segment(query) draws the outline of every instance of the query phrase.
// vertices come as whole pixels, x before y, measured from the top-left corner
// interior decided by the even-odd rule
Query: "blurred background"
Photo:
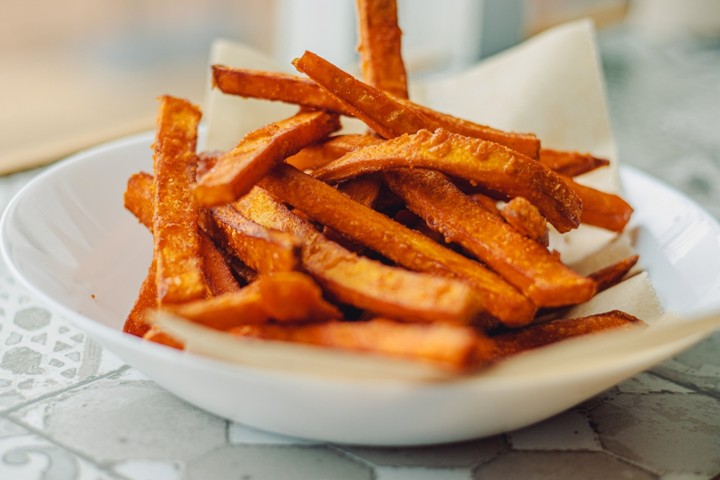
[[[290,71],[289,61],[308,48],[349,69],[356,60],[356,46],[354,0],[65,0],[57,3],[38,0],[2,0],[0,7],[0,153],[0,173],[42,164],[104,140],[153,127],[157,95],[168,93],[202,104],[207,78],[207,56],[213,39],[223,37],[244,42],[274,57]],[[553,25],[581,17],[592,17],[601,33],[632,25],[634,30],[665,41],[682,34],[717,39],[720,19],[720,0],[399,0],[404,52],[411,76],[434,75],[459,70],[479,59],[502,50]],[[608,75],[628,75],[622,64],[623,51],[609,40],[609,49],[617,48],[617,57],[608,61],[617,69]]]

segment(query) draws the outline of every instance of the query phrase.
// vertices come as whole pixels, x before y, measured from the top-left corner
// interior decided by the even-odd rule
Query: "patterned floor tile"
[[[508,437],[513,449],[520,450],[600,450],[601,447],[594,431],[590,425],[586,411],[573,409],[562,413],[552,418],[526,428],[509,433]]]
[[[720,475],[720,401],[701,394],[682,394],[658,393],[642,395],[618,394],[590,411],[590,415],[597,425],[601,443],[605,449],[621,457],[661,473],[682,472],[710,475]]]
[[[642,373],[624,382],[617,386],[617,391],[624,393],[638,394],[659,393],[691,393],[694,391],[683,387],[673,382],[668,381],[650,373]]]
[[[605,452],[560,452],[512,451],[504,454],[486,464],[478,466],[473,472],[473,479],[478,480],[512,479],[535,480],[554,480],[558,479],[593,480],[621,479],[626,480],[648,480],[657,478],[654,474],[620,460]]]
[[[18,425],[0,417],[0,478],[7,480],[116,480],[118,477],[56,445]]]
[[[386,448],[342,446],[338,448],[376,465],[399,467],[424,466],[435,469],[442,468],[467,467],[484,462],[495,457],[508,447],[503,435],[461,443],[432,446],[404,448]]]
[[[268,445],[292,445],[297,444],[306,445],[318,443],[301,439],[281,435],[263,431],[234,422],[228,426],[228,441],[232,444],[245,444]]]
[[[373,480],[372,468],[335,450],[325,447],[281,446],[264,445],[260,446],[240,445],[232,445],[212,450],[189,461],[186,467],[186,480],[278,480],[304,480],[308,479],[319,480]]]
[[[121,368],[124,363],[90,339],[82,332],[63,319],[52,313],[29,295],[5,270],[5,265],[0,265],[0,281],[5,287],[0,295],[3,305],[0,309],[0,411],[12,408],[34,399],[72,386],[76,384]]]
[[[172,470],[176,462],[182,462],[205,451],[222,446],[226,443],[226,421],[195,408],[160,388],[132,370],[95,381],[81,388],[71,390],[12,413],[14,419],[40,431],[49,438],[71,449],[97,461],[109,464],[120,463],[128,459],[165,462]]]
[[[471,480],[471,472],[469,468],[444,469],[411,468],[395,467],[376,467],[376,480]]]
[[[693,348],[682,353],[671,360],[651,369],[656,374],[683,385],[720,397],[720,358],[720,332],[716,332]]]

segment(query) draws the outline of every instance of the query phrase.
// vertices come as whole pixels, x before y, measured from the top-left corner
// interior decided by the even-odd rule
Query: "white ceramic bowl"
[[[151,171],[151,132],[106,144],[78,154],[44,171],[17,195],[4,213],[1,227],[3,254],[11,270],[32,292],[116,354],[173,393],[215,414],[266,430],[317,440],[372,445],[413,445],[464,440],[522,427],[560,412],[665,359],[698,341],[703,335],[690,335],[577,362],[529,374],[520,359],[514,368],[496,368],[470,377],[440,382],[397,381],[334,377],[232,364],[162,347],[120,332],[151,259],[151,236],[123,207],[122,199],[127,177],[138,170]],[[684,196],[635,169],[623,168],[621,172],[628,199],[636,209],[635,222],[640,228],[639,254],[665,304],[680,313],[720,310],[720,228],[715,220]]]

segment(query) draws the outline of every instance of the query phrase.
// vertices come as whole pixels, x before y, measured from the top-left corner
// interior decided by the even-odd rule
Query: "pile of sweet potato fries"
[[[226,94],[297,104],[299,113],[248,133],[230,152],[196,152],[200,110],[185,99],[161,96],[154,150],[153,173],[136,173],[128,181],[124,205],[153,233],[153,260],[124,328],[125,332],[182,349],[183,344],[152,324],[149,311],[164,310],[233,336],[293,342],[416,360],[458,372],[467,372],[519,352],[578,335],[635,324],[638,319],[619,311],[572,319],[553,319],[553,312],[584,302],[622,279],[638,259],[631,257],[585,277],[570,269],[548,245],[548,228],[565,233],[584,223],[620,233],[625,227],[633,210],[622,198],[576,183],[574,177],[609,164],[591,155],[543,148],[536,135],[503,131],[432,110],[409,100],[394,0],[357,0],[363,81],[308,51],[292,63],[303,76],[212,66],[214,86]],[[368,126],[366,134],[338,134],[342,117],[356,117]]]

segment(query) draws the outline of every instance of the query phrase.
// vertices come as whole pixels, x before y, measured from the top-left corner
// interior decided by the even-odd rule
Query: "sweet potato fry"
[[[439,112],[426,106],[410,102],[409,100],[399,100],[403,105],[424,115],[432,121],[430,129],[442,128],[451,132],[500,144],[534,159],[538,158],[541,142],[535,135],[526,133],[508,132],[477,123],[445,113]]]
[[[580,175],[610,164],[608,160],[596,157],[588,153],[583,153],[572,151],[564,151],[544,148],[540,150],[539,161],[549,168],[562,175],[572,177]]]
[[[583,208],[580,218],[582,223],[591,225],[612,231],[619,232],[623,231],[632,216],[633,209],[626,201],[617,195],[612,194],[595,189],[581,184],[568,177],[564,177],[565,182],[578,196],[582,201]]]
[[[204,232],[199,232],[200,252],[202,260],[202,268],[205,280],[212,295],[217,295],[238,289],[239,285],[226,262],[223,253],[219,251],[213,241],[209,239]],[[152,220],[154,199],[152,194],[153,178],[148,172],[139,172],[129,177],[124,197],[124,205],[136,218],[152,232],[153,224]]]
[[[380,135],[388,139],[407,133],[414,133],[422,129],[434,130],[438,128],[502,144],[532,158],[537,158],[540,142],[534,135],[505,132],[435,111],[413,103],[408,100],[393,97],[379,89],[358,80],[351,75],[311,52],[305,52],[303,56],[293,62],[296,68],[307,75],[319,85],[330,93],[336,101],[331,104],[341,102],[345,107],[345,113],[359,118]]]
[[[314,170],[323,166],[328,163],[341,157],[347,153],[361,147],[377,144],[383,141],[374,135],[358,134],[346,134],[332,137],[317,144],[306,147],[296,154],[286,159],[287,163],[301,170]]]
[[[635,266],[639,259],[639,255],[633,255],[592,273],[588,276],[595,281],[598,287],[598,291],[603,291],[619,283],[628,272]]]
[[[204,277],[209,289],[211,297],[234,291],[239,290],[240,286],[231,269],[227,262],[224,254],[219,250],[211,239],[205,234],[201,232],[200,236],[201,252]]]
[[[558,319],[489,337],[493,344],[489,349],[487,343],[480,344],[479,357],[488,361],[499,360],[515,354],[555,343],[563,340],[597,332],[642,325],[641,321],[635,317],[622,311],[614,310],[609,312],[580,318]]]
[[[269,320],[285,323],[292,323],[312,321],[322,321],[341,318],[342,314],[337,308],[323,299],[320,287],[308,276],[299,272],[279,272],[259,277],[255,282],[240,290],[206,300],[201,300],[173,306],[167,309],[181,316],[215,329],[224,330],[241,325],[259,323],[263,323]]]
[[[235,68],[218,65],[212,67],[214,83],[222,92],[252,98],[257,98],[295,104],[305,107],[315,108],[350,116],[356,116],[357,111],[334,96],[313,80],[288,74]],[[437,111],[402,98],[394,98],[382,91],[368,86],[368,90],[378,97],[390,112],[411,111],[411,116],[424,115],[423,123],[408,123],[405,128],[390,129],[385,133],[390,136],[396,136],[402,133],[413,133],[420,128],[433,129],[441,127],[452,132],[499,143],[536,159],[540,148],[540,141],[532,134],[506,132]],[[363,108],[379,108],[370,103],[363,105]],[[361,115],[363,121],[371,121]]]
[[[299,266],[301,242],[294,235],[265,228],[239,215],[237,211],[228,205],[222,205],[202,212],[200,216],[200,224],[204,231],[227,251],[237,257],[246,265],[259,273],[267,273],[296,270]]]
[[[439,128],[435,133],[424,130],[412,135],[404,135],[377,145],[358,149],[314,172],[316,177],[326,181],[335,182],[376,171],[407,167],[416,167],[432,169],[479,184],[511,197],[521,196],[533,203],[558,231],[565,232],[578,226],[582,209],[582,201],[560,176],[538,162],[498,144],[451,133]]]
[[[395,0],[356,0],[356,9],[358,17],[359,44],[358,48],[361,58],[361,66],[363,77],[366,82],[381,89],[396,97],[407,98],[407,75],[401,53],[401,39],[402,33],[398,25],[397,7]]]
[[[152,325],[150,328],[142,337],[145,340],[160,344],[173,348],[180,350],[184,350],[184,344],[179,340],[173,337],[156,325]]]
[[[417,273],[385,265],[365,257],[361,257],[327,239],[312,226],[291,212],[262,189],[256,188],[232,205],[243,215],[266,227],[293,233],[305,242],[301,255],[303,269],[311,275],[337,300],[378,314],[405,321],[442,322],[461,324],[477,321],[480,313],[480,303],[473,289],[461,282],[438,276]]]
[[[153,260],[143,281],[140,288],[139,293],[123,325],[123,332],[142,337],[147,333],[150,328],[150,324],[146,316],[146,312],[150,309],[158,308],[158,301],[155,275],[156,269],[156,262]]]
[[[164,95],[161,99],[157,122],[158,126],[154,146],[154,196],[153,229],[157,292],[160,304],[181,302],[204,297],[208,291],[203,274],[197,223],[198,209],[193,199],[192,190],[195,175],[197,128],[201,114],[197,107],[184,100]]]
[[[430,363],[456,371],[464,371],[475,365],[475,353],[479,335],[473,328],[452,325],[432,324],[416,324],[400,323],[385,319],[377,318],[366,321],[350,322],[332,321],[318,324],[281,326],[269,324],[249,325],[231,329],[230,333],[237,336],[298,343],[392,356]]]
[[[273,195],[289,203],[321,223],[337,230],[346,236],[369,247],[395,262],[412,270],[447,276],[465,281],[475,288],[483,303],[483,308],[491,315],[505,323],[512,325],[526,324],[532,319],[535,309],[531,302],[499,276],[477,263],[451,250],[371,209],[353,201],[330,186],[288,165],[279,165],[261,181],[260,185]]]
[[[523,197],[515,197],[508,202],[499,212],[501,216],[521,234],[547,247],[549,243],[549,233],[546,220],[540,213],[537,208]]]
[[[319,109],[351,116],[351,112],[341,103],[316,84],[312,79],[284,73],[228,67],[223,65],[212,65],[212,72],[213,85],[224,93],[249,98],[255,98],[294,104],[304,107]]]
[[[296,68],[307,75],[344,105],[347,112],[360,119],[376,132],[385,138],[391,138],[406,133],[413,133],[424,128],[428,128],[430,121],[419,113],[403,106],[398,100],[388,94],[357,79],[313,53],[306,51],[303,56],[293,62]]]
[[[248,192],[263,175],[276,164],[308,145],[326,136],[340,126],[338,116],[318,111],[302,111],[292,117],[263,127],[246,135],[236,147],[221,157],[209,172],[200,179],[195,188],[195,197],[199,204],[206,207],[230,202]]]
[[[595,294],[595,285],[592,280],[579,275],[564,265],[543,246],[519,233],[501,219],[470,199],[456,187],[443,175],[435,171],[402,169],[386,173],[386,178],[391,189],[405,200],[407,207],[425,220],[427,224],[441,233],[448,242],[456,242],[497,272],[522,292],[539,307],[568,305],[584,302]]]

